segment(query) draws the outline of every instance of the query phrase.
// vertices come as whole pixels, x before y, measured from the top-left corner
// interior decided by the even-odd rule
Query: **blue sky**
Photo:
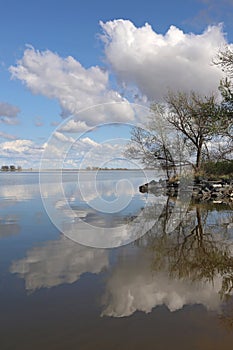
[[[222,73],[210,64],[219,47],[233,42],[233,1],[200,0],[192,1],[124,1],[110,2],[105,0],[95,1],[62,0],[58,2],[50,0],[32,1],[1,0],[0,33],[0,127],[1,163],[8,164],[14,163],[25,167],[38,166],[41,155],[49,137],[58,125],[58,131],[73,142],[81,133],[102,123],[121,122],[135,124],[135,118],[129,104],[133,102],[148,106],[153,101],[160,101],[168,88],[178,88],[184,90],[190,88],[197,89],[201,85],[201,93],[215,90]],[[123,139],[127,139],[127,127],[123,128],[121,133],[115,131],[113,126],[106,133],[106,127],[84,137],[91,146],[88,138],[98,143],[116,137],[119,133]],[[109,112],[97,110],[91,106],[109,103],[117,103]],[[60,122],[68,123],[65,131],[59,128]],[[87,113],[79,113],[86,108],[91,110]]]

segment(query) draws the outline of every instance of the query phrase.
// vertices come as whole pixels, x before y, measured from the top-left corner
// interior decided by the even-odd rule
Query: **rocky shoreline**
[[[221,179],[216,181],[200,178],[193,182],[192,187],[189,183],[185,189],[182,183],[183,191],[189,192],[192,191],[191,196],[193,200],[198,201],[211,201],[215,203],[232,202],[233,200],[233,179]],[[166,195],[172,197],[176,197],[178,196],[181,185],[179,180],[175,180],[171,181],[165,180],[160,179],[158,182],[154,180],[139,187],[139,191],[142,193],[151,193],[157,196],[162,195]]]

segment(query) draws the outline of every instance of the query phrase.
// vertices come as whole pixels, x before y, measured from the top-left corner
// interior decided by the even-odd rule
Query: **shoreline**
[[[199,202],[211,202],[218,203],[229,202],[233,202],[233,179],[227,179],[211,180],[203,179],[201,180],[194,180],[193,184],[188,185],[184,191],[188,192],[192,192],[191,196],[194,201]],[[147,192],[153,194],[157,196],[164,194],[170,197],[177,197],[179,194],[180,181],[178,180],[171,182],[164,180],[160,179],[159,181],[152,180],[152,181],[143,185],[139,186],[139,192],[143,193]]]

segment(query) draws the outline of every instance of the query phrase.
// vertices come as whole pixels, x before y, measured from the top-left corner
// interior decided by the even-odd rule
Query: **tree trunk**
[[[198,149],[197,147],[196,163],[196,171],[199,171],[200,170],[201,162],[202,159],[201,158],[202,145],[199,145]]]

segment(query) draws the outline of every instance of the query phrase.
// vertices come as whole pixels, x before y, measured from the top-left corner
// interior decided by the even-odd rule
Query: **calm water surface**
[[[173,232],[167,233],[166,226],[175,204],[172,200],[164,198],[164,206],[159,220],[148,233],[133,243],[115,249],[99,249],[82,246],[65,237],[51,222],[43,206],[40,194],[38,173],[0,173],[0,282],[0,350],[38,349],[49,350],[69,349],[88,350],[135,349],[224,350],[233,348],[233,221],[231,204],[190,205],[189,211]],[[110,206],[116,195],[116,183],[124,178],[129,178],[132,184],[129,191],[123,182],[121,190],[123,195],[130,198],[129,204],[119,213],[97,213],[89,204],[97,203],[98,199],[93,194],[88,171],[82,179],[86,188],[90,187],[88,202],[81,198],[77,184],[77,173],[63,173],[64,190],[70,205],[84,221],[100,227],[109,227],[120,225],[142,211],[147,195],[138,193],[138,186],[146,181],[142,172],[105,171],[99,173],[97,179],[98,191]],[[60,205],[53,174],[47,173],[46,178],[55,205]],[[155,174],[148,172],[149,180],[155,178]]]

